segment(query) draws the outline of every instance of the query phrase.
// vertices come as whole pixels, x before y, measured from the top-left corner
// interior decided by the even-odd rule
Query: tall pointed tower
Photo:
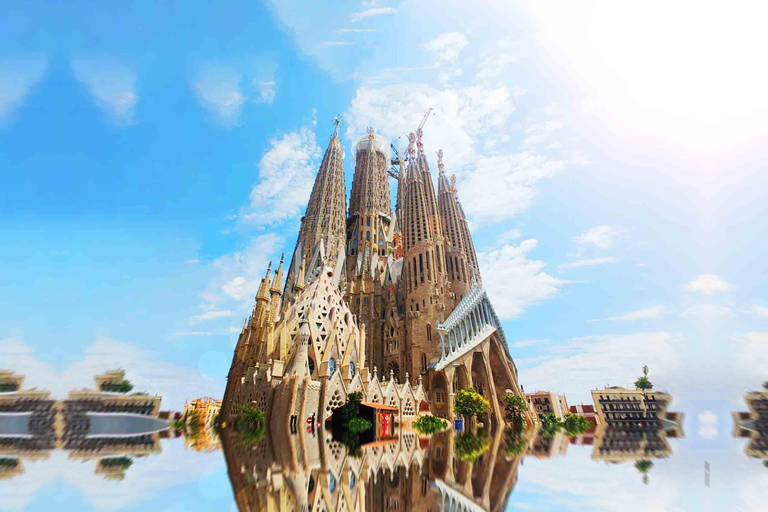
[[[346,300],[352,312],[357,316],[358,324],[366,326],[366,332],[370,333],[370,341],[367,345],[366,358],[371,366],[383,364],[382,327],[383,308],[382,289],[390,243],[391,205],[387,171],[390,165],[390,148],[388,142],[369,127],[368,134],[357,140],[355,158],[356,162],[347,221]]]
[[[417,136],[409,135],[409,157],[405,178],[401,182],[403,188],[402,197],[402,223],[404,254],[401,281],[405,294],[406,336],[410,361],[408,370],[412,376],[427,372],[430,363],[439,358],[441,349],[435,323],[446,319],[446,301],[449,297],[448,282],[446,270],[443,234],[431,175],[421,141],[421,130],[417,130]],[[417,152],[413,147],[415,141],[417,146]]]
[[[291,299],[296,293],[296,286],[303,288],[306,282],[297,283],[302,263],[305,280],[310,280],[316,275],[318,267],[323,269],[326,264],[334,268],[334,280],[338,283],[345,251],[345,234],[344,221],[346,212],[345,183],[343,167],[344,150],[339,137],[339,125],[342,120],[340,116],[335,116],[335,128],[317,174],[305,214],[302,219],[296,247],[289,269],[285,289],[285,299]]]
[[[447,243],[445,260],[448,276],[451,283],[451,290],[454,294],[456,305],[471,286],[472,268],[479,278],[478,264],[473,243],[463,209],[458,199],[455,183],[455,176],[451,177],[450,184],[444,171],[443,152],[438,150],[438,166],[439,170],[438,185],[438,204],[443,223],[443,228]]]

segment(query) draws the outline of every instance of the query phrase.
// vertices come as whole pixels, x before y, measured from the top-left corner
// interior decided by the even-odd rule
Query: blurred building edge
[[[592,426],[583,432],[574,436],[570,440],[571,444],[586,446],[590,446],[594,444],[595,433],[598,421],[594,406],[586,404],[570,405],[570,413],[583,417],[590,422]]]
[[[624,388],[619,386],[591,391],[595,407],[597,426],[595,434],[595,443],[592,454],[593,459],[611,462],[636,461],[667,457],[673,453],[667,439],[684,437],[683,426],[684,413],[678,412],[671,412],[667,410],[673,398],[667,392]]]
[[[764,391],[756,391],[747,393],[744,398],[748,407],[748,411],[738,412],[733,412],[732,416],[734,423],[732,435],[737,438],[744,438],[749,440],[745,450],[746,454],[750,457],[766,460],[768,460],[768,390]]]
[[[4,370],[0,375],[0,385],[4,385],[5,392],[0,392],[0,474],[7,478],[23,473],[22,459],[31,460],[47,458],[54,449],[68,450],[70,459],[98,460],[96,473],[114,478],[130,466],[131,458],[160,452],[159,434],[168,430],[171,423],[158,417],[161,397],[140,393],[127,394],[123,391],[115,393],[99,391],[105,382],[118,382],[124,390],[124,372],[117,371],[94,377],[97,390],[85,389],[70,391],[66,399],[58,401],[52,399],[48,390],[22,390],[23,377]]]
[[[221,449],[221,443],[218,433],[218,420],[223,400],[206,397],[189,401],[184,404],[183,414],[177,414],[176,421],[181,420],[184,428],[178,432],[184,434],[184,445],[198,452],[209,452]]]
[[[565,395],[557,395],[550,391],[543,391],[539,390],[534,393],[525,393],[525,398],[530,410],[534,412],[537,422],[542,414],[554,414],[557,419],[563,421],[565,414],[569,412],[567,401]]]

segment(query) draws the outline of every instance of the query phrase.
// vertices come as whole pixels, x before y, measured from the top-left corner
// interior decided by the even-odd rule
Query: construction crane
[[[392,154],[390,163],[391,165],[390,169],[388,169],[388,173],[392,178],[397,179],[399,178],[399,166],[401,163],[401,158],[398,150],[394,143],[390,144]],[[407,160],[407,155],[405,160],[404,158],[403,161]]]
[[[423,117],[421,122],[416,132],[418,137],[420,138],[422,131],[423,127],[427,121],[430,115],[434,109],[430,107],[427,111]]]
[[[391,163],[390,161],[391,166],[387,173],[393,178],[398,179],[399,175],[399,166],[404,162],[408,160],[408,151],[405,152],[405,157],[401,158],[399,151],[394,144],[390,144],[392,152]],[[420,145],[420,140],[423,128],[429,117],[432,113],[434,109],[430,107],[423,117],[416,131]]]

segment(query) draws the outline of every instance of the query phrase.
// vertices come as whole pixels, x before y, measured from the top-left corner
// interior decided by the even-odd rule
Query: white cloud
[[[376,126],[378,132],[391,139],[399,138],[402,149],[407,144],[405,136],[419,125],[421,114],[431,107],[435,109],[424,129],[424,148],[435,169],[434,154],[437,149],[444,148],[446,171],[457,175],[459,195],[465,210],[474,226],[495,223],[513,216],[529,207],[536,194],[536,185],[540,180],[548,178],[563,170],[566,162],[541,155],[534,151],[508,152],[496,150],[496,154],[489,156],[478,153],[477,147],[497,138],[503,143],[509,117],[514,111],[512,100],[513,92],[506,87],[490,88],[480,85],[470,87],[437,89],[423,84],[398,85],[375,88],[360,87],[344,115],[348,123],[346,134],[350,140],[364,132],[367,126]],[[492,189],[487,188],[488,183],[496,184]]]
[[[133,343],[109,339],[98,339],[87,349],[82,359],[66,367],[62,373],[57,373],[51,366],[36,359],[32,349],[22,339],[5,339],[0,342],[0,359],[3,368],[7,368],[26,376],[24,386],[50,390],[54,398],[64,398],[69,390],[94,387],[93,377],[109,369],[121,368],[126,371],[126,378],[132,382],[135,390],[163,396],[162,409],[180,410],[187,399],[205,395],[222,396],[225,383],[223,377],[216,378],[202,373],[197,369],[163,361],[156,354]],[[221,352],[231,357],[228,347]]]
[[[552,340],[548,339],[530,339],[528,340],[522,340],[509,343],[510,348],[523,348],[544,343],[548,343]]]
[[[698,420],[699,424],[698,433],[701,438],[712,439],[718,436],[718,422],[719,418],[717,414],[711,411],[704,411],[698,415]]]
[[[173,333],[173,336],[178,337],[186,337],[207,336],[211,336],[216,333],[209,331],[179,331]]]
[[[438,35],[434,40],[422,44],[423,47],[432,53],[438,65],[455,62],[458,58],[463,50],[468,46],[469,42],[466,36],[459,32],[450,32]]]
[[[242,74],[234,67],[215,62],[208,62],[200,65],[196,75],[191,84],[193,90],[197,96],[201,105],[212,114],[213,120],[219,125],[225,128],[229,128],[239,125],[242,107],[246,100],[241,88]]]
[[[110,121],[118,125],[131,125],[134,121],[135,107],[139,99],[135,89],[137,74],[127,64],[113,57],[89,55],[77,55],[72,58],[70,63],[75,76],[87,89],[95,102],[107,115]]]
[[[614,257],[600,257],[602,258],[583,259],[575,260],[558,266],[558,271],[563,272],[575,268],[585,267],[589,266],[593,266],[616,263],[617,259]]]
[[[202,294],[202,298],[213,304],[219,305],[233,299],[239,303],[243,302],[251,304],[258,289],[260,282],[264,275],[270,258],[283,245],[283,239],[273,233],[267,233],[254,238],[244,251],[238,251],[219,257],[211,265],[216,277],[209,283],[208,290]]]
[[[322,41],[318,43],[321,46],[350,46],[358,44],[356,42],[348,41]]]
[[[465,211],[475,225],[492,224],[509,218],[529,208],[536,194],[536,185],[539,181],[553,176],[564,169],[564,162],[531,152],[523,152],[511,154],[477,158],[475,169],[462,173],[458,184],[459,196]],[[493,183],[494,187],[489,187],[488,183]]]
[[[191,259],[183,261],[185,262],[183,263],[187,264],[196,264],[200,262],[200,260],[198,259]]]
[[[182,484],[198,481],[206,475],[225,470],[223,457],[212,457],[208,454],[186,449],[181,439],[161,441],[162,452],[145,457],[135,457],[123,480],[109,480],[95,473],[97,460],[84,461],[70,458],[65,451],[54,451],[48,459],[33,461],[29,459],[24,461],[25,472],[13,478],[12,485],[4,485],[2,493],[2,510],[19,511],[25,510],[35,497],[37,491],[48,487],[61,477],[69,487],[82,490],[88,503],[97,511],[109,511],[123,509],[132,509],[152,499],[165,489]]]
[[[221,318],[228,318],[233,316],[234,312],[229,310],[211,310],[192,317],[189,322],[193,325],[195,325],[209,320]]]
[[[752,305],[751,309],[754,315],[759,318],[768,318],[768,307],[759,305]]]
[[[586,232],[574,238],[575,241],[579,244],[592,244],[601,249],[606,249],[614,247],[616,239],[625,233],[626,230],[621,226],[602,225],[593,227]]]
[[[340,28],[342,29],[338,29],[334,32],[341,33],[371,33],[376,32],[376,30],[369,28]]]
[[[624,314],[607,318],[607,320],[618,321],[629,321],[641,319],[654,319],[660,317],[664,310],[664,305],[657,305],[651,307],[635,311],[624,313]]]
[[[516,229],[513,229],[506,231],[499,235],[496,241],[501,244],[505,244],[511,241],[516,240],[521,238],[522,234],[520,230]]]
[[[507,245],[494,251],[477,253],[478,261],[484,285],[497,313],[501,319],[512,319],[523,313],[525,309],[542,301],[553,297],[557,294],[559,287],[568,282],[543,272],[545,262],[526,259],[527,253],[536,248],[538,243],[535,239],[527,239],[517,246]]]
[[[247,222],[260,226],[266,226],[297,217],[302,213],[310,194],[321,155],[321,150],[316,141],[313,122],[312,126],[306,125],[296,130],[269,141],[269,148],[261,158],[258,165],[259,171],[259,180],[250,193],[248,205],[241,208],[240,217]]]
[[[40,56],[28,56],[0,57],[0,93],[0,123],[7,121],[12,111],[20,106],[33,87],[42,79],[48,68],[47,58]]]
[[[686,290],[690,292],[697,292],[709,295],[719,292],[726,292],[732,289],[733,285],[725,281],[715,274],[703,274],[698,276],[693,280],[683,285]]]
[[[488,54],[484,55],[477,66],[477,72],[475,73],[474,80],[479,81],[487,81],[491,79],[496,78],[504,72],[510,65],[518,60],[517,55],[514,50],[514,43],[512,39],[507,37],[500,40],[493,51]]]
[[[736,317],[734,311],[729,307],[717,304],[701,304],[688,307],[684,310],[683,315],[687,318],[703,326],[710,327]]]
[[[383,15],[390,14],[394,14],[397,9],[389,7],[384,7],[376,8],[374,7],[361,12],[357,12],[353,13],[350,17],[350,22],[354,23],[366,18]]]
[[[276,96],[277,90],[277,83],[274,81],[254,81],[254,86],[258,93],[258,97],[254,100],[258,103],[262,103],[271,104],[274,100]]]
[[[586,403],[592,403],[589,391],[597,386],[614,385],[631,386],[641,373],[644,364],[651,368],[651,378],[660,388],[679,383],[680,339],[667,332],[639,332],[630,334],[585,337],[541,347],[540,356],[547,358],[543,361],[534,361],[532,365],[523,358],[516,359],[522,379],[528,389],[550,389],[569,390],[576,400]]]

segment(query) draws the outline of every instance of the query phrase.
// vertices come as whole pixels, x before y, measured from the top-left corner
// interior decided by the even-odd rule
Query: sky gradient
[[[641,11],[609,2],[563,3],[533,6],[522,3],[432,1],[311,3],[291,0],[260,3],[136,2],[117,8],[109,4],[30,2],[10,6],[0,20],[0,364],[28,375],[28,384],[58,392],[91,385],[93,375],[121,365],[138,388],[164,395],[163,407],[179,409],[186,398],[221,394],[233,347],[268,262],[292,250],[314,176],[339,112],[344,116],[345,176],[349,186],[353,176],[352,141],[370,126],[401,145],[429,107],[436,109],[424,130],[424,144],[434,170],[437,150],[442,148],[447,172],[456,174],[459,197],[469,217],[484,283],[500,316],[525,389],[565,392],[570,403],[588,402],[592,387],[631,384],[647,363],[656,387],[674,394],[673,408],[686,410],[686,443],[695,454],[731,448],[729,411],[744,407],[740,396],[768,379],[768,307],[765,252],[766,126],[768,72],[757,64],[768,39],[759,24],[761,13],[738,3],[727,10],[701,3],[649,4]]]

